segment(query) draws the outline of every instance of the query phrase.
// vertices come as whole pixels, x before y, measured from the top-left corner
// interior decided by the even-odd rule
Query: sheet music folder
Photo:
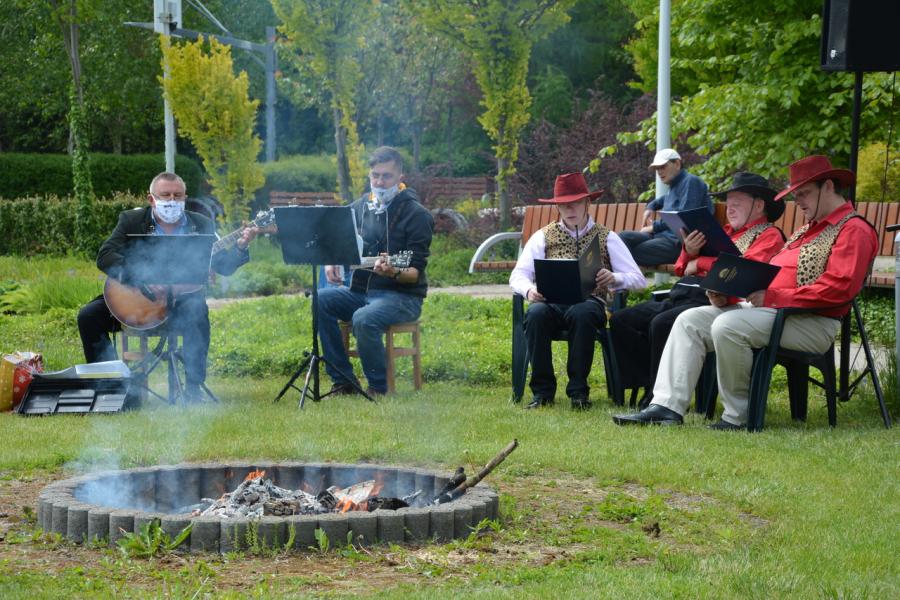
[[[700,251],[701,255],[715,257],[722,253],[737,255],[741,254],[721,225],[707,208],[702,207],[681,211],[659,211],[659,216],[669,227],[674,232],[682,238],[682,229],[692,232],[697,229],[706,236],[706,242]]]
[[[756,291],[766,289],[775,278],[781,267],[762,262],[751,260],[741,256],[723,253],[713,265],[709,273],[697,284],[702,288],[730,296],[744,298]]]
[[[538,291],[542,294],[549,303],[570,305],[578,303],[588,298],[596,286],[595,278],[598,271],[602,268],[599,236],[595,236],[593,240],[582,253],[579,259],[535,259],[535,278]]]

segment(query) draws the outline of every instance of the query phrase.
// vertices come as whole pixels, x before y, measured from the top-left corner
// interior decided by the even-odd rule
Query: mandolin
[[[108,277],[104,286],[103,296],[107,306],[114,317],[123,324],[133,329],[142,330],[152,329],[164,323],[167,317],[166,295],[153,296],[146,287],[142,288],[128,285],[112,277]],[[274,211],[270,209],[258,213],[256,217],[249,225],[242,227],[219,239],[213,244],[211,256],[234,245],[240,237],[245,227],[256,227],[264,229],[274,224]],[[201,290],[203,286],[185,285],[183,286],[171,286],[174,296]]]

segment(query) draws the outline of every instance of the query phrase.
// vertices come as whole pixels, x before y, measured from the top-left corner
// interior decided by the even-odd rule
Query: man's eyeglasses
[[[155,200],[160,201],[185,201],[187,196],[182,193],[167,193],[159,194],[151,193],[151,195]]]

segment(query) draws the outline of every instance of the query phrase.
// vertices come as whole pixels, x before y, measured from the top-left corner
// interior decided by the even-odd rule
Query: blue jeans
[[[382,335],[390,324],[413,321],[420,317],[423,297],[390,290],[370,290],[367,294],[353,291],[346,287],[329,287],[319,291],[318,298],[319,335],[326,364],[326,372],[334,383],[349,383],[353,377],[353,370],[343,346],[338,321],[351,322],[364,374],[372,391],[383,393],[387,391],[386,363]]]

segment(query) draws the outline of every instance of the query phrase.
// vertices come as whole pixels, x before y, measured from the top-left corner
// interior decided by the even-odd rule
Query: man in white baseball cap
[[[660,219],[652,220],[653,212],[658,210],[679,211],[702,207],[713,210],[707,184],[701,179],[682,168],[682,160],[678,152],[670,148],[658,151],[650,167],[669,188],[665,194],[648,203],[644,212],[644,225],[640,231],[625,231],[620,233],[621,238],[629,248],[636,263],[641,266],[650,266],[673,263],[678,259],[681,249],[681,239]]]

